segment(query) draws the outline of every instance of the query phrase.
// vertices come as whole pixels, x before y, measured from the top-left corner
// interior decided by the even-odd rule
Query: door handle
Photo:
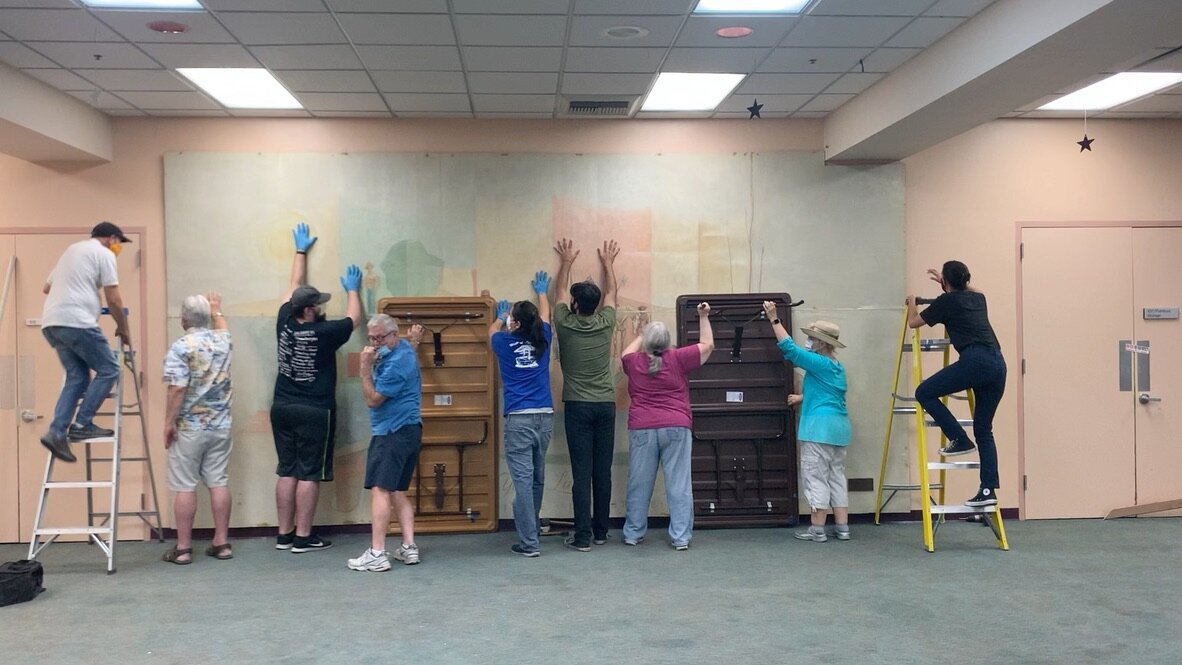
[[[23,422],[28,423],[33,422],[37,420],[43,419],[44,416],[36,414],[30,409],[23,409],[20,413],[20,417]]]
[[[1157,397],[1153,397],[1146,393],[1141,393],[1138,397],[1138,402],[1143,405],[1148,404],[1152,402],[1161,402],[1163,398]]]

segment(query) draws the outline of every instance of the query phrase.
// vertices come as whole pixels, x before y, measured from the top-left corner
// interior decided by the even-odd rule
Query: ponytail
[[[953,260],[944,263],[942,269],[942,276],[945,282],[950,289],[956,291],[962,291],[966,288],[971,277],[969,270],[965,264],[959,261]]]
[[[537,307],[530,301],[518,301],[513,307],[511,315],[513,319],[518,322],[519,327],[514,333],[529,342],[534,349],[535,357],[540,357],[544,354],[547,347],[544,330],[544,322],[540,317]]]
[[[654,375],[662,368],[662,355],[671,348],[671,335],[666,325],[658,320],[647,325],[642,334],[642,347],[649,358],[648,376]]]

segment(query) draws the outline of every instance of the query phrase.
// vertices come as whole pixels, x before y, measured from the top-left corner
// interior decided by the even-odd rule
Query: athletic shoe
[[[834,535],[837,540],[846,541],[851,540],[851,533],[848,525],[837,525],[834,530]]]
[[[671,547],[676,551],[687,551],[689,548],[689,542],[685,543],[680,543],[682,544],[674,543],[670,543]]]
[[[279,550],[288,550],[292,549],[295,537],[295,530],[293,529],[290,533],[277,535],[276,540],[275,548]]]
[[[584,543],[578,543],[575,538],[572,536],[567,538],[563,541],[563,545],[580,552],[590,552],[591,548],[590,544]]]
[[[940,454],[945,457],[956,456],[972,453],[976,448],[973,442],[967,439],[959,441],[954,441],[939,450]]]
[[[331,541],[322,539],[313,533],[306,537],[295,536],[291,549],[291,553],[301,553],[324,550],[330,548],[332,545]]]
[[[69,443],[66,436],[62,434],[56,434],[52,432],[48,432],[40,438],[41,444],[46,447],[53,456],[58,459],[67,462],[76,462],[77,458],[69,449]]]
[[[806,540],[816,542],[826,542],[828,538],[823,527],[809,526],[807,529],[795,532],[794,535],[795,539]]]
[[[526,549],[520,544],[515,544],[511,546],[511,551],[524,557],[531,558],[535,558],[540,556],[540,550],[530,550]]]
[[[376,572],[386,571],[390,569],[391,565],[388,557],[385,551],[376,552],[371,548],[366,548],[362,555],[356,558],[347,560],[348,568],[352,570]]]
[[[631,546],[637,546],[644,542],[644,537],[642,536],[635,540],[631,540],[625,539],[623,541],[624,545]]]
[[[409,544],[402,543],[392,554],[393,558],[404,563],[406,565],[413,565],[420,563],[420,556],[418,547],[414,544]]]
[[[977,494],[970,499],[965,501],[964,505],[972,507],[980,507],[993,506],[998,503],[995,490],[990,488],[980,488]]]
[[[606,544],[609,539],[611,538],[610,534],[605,533],[602,537],[597,537],[593,538],[593,544],[601,546]]]
[[[78,441],[103,437],[111,437],[115,434],[113,430],[96,426],[93,423],[86,426],[71,425],[68,429],[68,436],[71,441]]]

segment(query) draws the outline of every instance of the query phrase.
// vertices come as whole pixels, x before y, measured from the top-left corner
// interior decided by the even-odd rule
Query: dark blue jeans
[[[89,329],[51,326],[42,330],[44,336],[57,353],[65,372],[65,382],[54,411],[54,416],[50,426],[50,432],[56,435],[64,435],[72,420],[79,426],[91,425],[96,412],[107,398],[118,378],[120,370],[115,355],[102,331],[98,327]],[[91,371],[95,374],[92,382]]]
[[[915,392],[916,399],[932,417],[950,441],[963,441],[969,438],[956,418],[939,399],[943,396],[971,388],[975,396],[973,428],[979,454],[981,487],[995,489],[999,487],[996,450],[992,421],[1004,392],[1007,368],[1000,350],[974,344],[960,352],[958,361],[934,374],[918,386]]]
[[[616,406],[613,402],[591,402],[569,401],[565,403],[564,421],[572,471],[572,498],[575,527],[574,542],[579,545],[589,545],[592,538],[604,539],[610,527],[611,475],[613,462]]]

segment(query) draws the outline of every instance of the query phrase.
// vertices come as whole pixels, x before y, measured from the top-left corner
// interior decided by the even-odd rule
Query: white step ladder
[[[116,359],[121,369],[113,394],[115,407],[112,411],[100,412],[95,415],[113,417],[113,436],[74,441],[69,445],[85,445],[86,480],[74,481],[52,480],[56,459],[49,453],[38,503],[29,550],[28,559],[34,559],[61,535],[85,535],[106,554],[108,575],[116,572],[115,548],[118,537],[118,517],[139,517],[160,541],[164,541],[156,484],[152,465],[138,372],[135,361],[135,352],[128,346],[120,344]],[[87,494],[87,521],[85,526],[57,527],[43,527],[50,489],[72,490],[85,489]],[[120,511],[118,499],[121,467],[124,462],[143,462],[150,488],[151,510],[145,506],[136,511]],[[139,417],[144,452],[137,457],[122,457],[123,416]],[[109,490],[109,506],[96,511],[95,489]],[[110,478],[95,479],[95,463],[109,462],[111,471]],[[129,374],[134,391],[135,402],[126,403],[125,380]],[[110,456],[97,456],[92,447],[110,445]]]

